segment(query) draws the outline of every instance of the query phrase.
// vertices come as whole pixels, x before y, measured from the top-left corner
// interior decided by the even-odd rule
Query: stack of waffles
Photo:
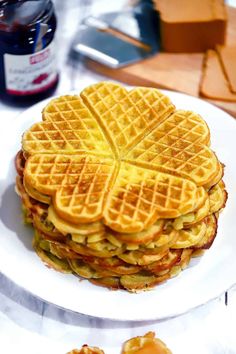
[[[210,134],[207,124],[199,115],[190,111],[176,110],[169,98],[156,89],[139,87],[128,91],[120,85],[109,82],[102,82],[86,88],[77,96],[63,96],[52,100],[43,110],[41,122],[35,124],[23,134],[22,149],[16,156],[17,179],[16,190],[21,197],[26,222],[32,223],[35,231],[33,246],[38,255],[48,266],[65,273],[72,273],[89,280],[95,284],[116,289],[125,289],[131,292],[150,288],[178,274],[189,263],[190,259],[211,246],[216,234],[219,211],[224,207],[227,196],[222,178],[223,174],[223,167],[210,147]]]

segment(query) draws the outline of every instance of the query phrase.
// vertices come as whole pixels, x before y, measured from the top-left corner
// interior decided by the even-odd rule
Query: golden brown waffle
[[[182,250],[176,250],[170,249],[167,255],[162,258],[158,261],[145,266],[144,269],[154,274],[159,274],[164,271],[167,271],[173,267],[173,266],[181,261]]]
[[[173,112],[175,107],[171,102],[169,98],[156,89],[139,87],[127,92],[125,88],[118,84],[102,82],[91,86],[82,91],[81,95],[88,107],[94,114],[112,146],[115,153],[118,157],[124,155],[143,138],[143,136]]]
[[[132,245],[146,244],[155,239],[161,244],[164,240],[165,235],[161,232],[168,226],[173,227],[177,230],[179,230],[193,226],[209,215],[217,212],[223,208],[226,202],[227,195],[225,189],[224,183],[221,181],[209,190],[208,197],[203,205],[194,213],[185,214],[175,219],[168,221],[164,221],[164,218],[159,220],[149,228],[140,232],[132,233],[125,233],[115,232],[104,227],[104,225],[100,222],[96,222],[88,224],[83,224],[73,225],[65,221],[57,215],[53,207],[49,206],[47,219],[55,225],[55,227],[63,233],[68,233],[72,234],[72,239],[78,242],[84,242],[85,238],[89,242],[94,242],[95,238],[97,241],[108,237],[113,240],[116,244],[122,243],[126,243]]]
[[[227,192],[226,192],[224,183],[221,179],[217,184],[212,187],[208,192],[208,197],[203,205],[194,213],[189,213],[181,216],[173,220],[170,224],[177,230],[181,230],[181,229],[190,227],[194,225],[202,220],[207,216],[217,212],[224,208],[227,200]]]
[[[55,253],[54,243],[48,243],[48,241],[40,241],[36,247],[34,241],[34,246],[37,253],[46,265],[56,270],[66,273],[71,272],[89,280],[95,284],[101,285],[112,288],[122,288],[133,292],[150,288],[168,279],[177,275],[180,271],[186,267],[190,260],[193,250],[188,250],[180,251],[182,254],[173,254],[174,251],[170,251],[169,261],[167,256],[163,261],[156,262],[156,267],[144,270],[147,266],[138,268],[130,265],[130,269],[126,266],[121,268],[119,267],[112,267],[112,269],[108,269],[93,263],[89,262],[85,259],[81,258],[77,258],[61,259],[61,254],[59,258],[57,252]]]
[[[53,208],[36,201],[28,196],[22,184],[22,179],[17,177],[17,189],[22,198],[25,208],[31,215],[31,221],[37,231],[34,240],[34,247],[37,253],[44,263],[58,271],[65,272],[72,272],[83,277],[110,287],[116,288],[124,287],[131,291],[132,283],[137,290],[154,285],[178,274],[188,263],[193,253],[190,249],[201,250],[210,246],[214,239],[217,226],[215,217],[211,215],[202,222],[182,230],[176,231],[161,219],[149,229],[139,233],[125,234],[114,232],[104,227],[96,229],[100,223],[82,224],[75,227],[75,234],[68,235],[68,233],[62,234],[57,230],[52,222],[48,221],[49,209],[61,227],[62,218],[57,217]],[[214,209],[222,207],[225,203],[225,197],[224,184],[221,182],[211,189],[208,196]],[[136,277],[122,277],[136,274]],[[87,224],[91,229],[84,228]],[[152,238],[148,237],[153,233]]]
[[[71,267],[66,259],[61,259],[51,253],[50,248],[50,244],[48,241],[44,241],[36,230],[35,233],[33,241],[33,246],[37,254],[41,259],[46,266],[60,272],[65,273],[72,273]]]
[[[87,235],[88,239],[74,240],[73,235],[71,239],[62,235],[47,225],[45,225],[40,217],[38,225],[38,216],[34,214],[33,221],[35,227],[42,238],[53,242],[55,252],[52,253],[62,258],[70,258],[74,259],[86,256],[102,258],[117,256],[127,264],[140,265],[148,265],[161,259],[169,252],[169,248],[185,249],[186,248],[206,248],[209,241],[213,241],[216,230],[216,219],[211,215],[199,223],[189,228],[178,231],[172,229],[160,232],[156,239],[139,245],[132,245],[128,243],[115,242],[105,233],[102,239],[94,237],[94,239],[88,240],[91,235]],[[102,260],[97,263],[98,266],[107,264],[111,268],[115,266],[113,262],[108,260]],[[90,264],[92,261],[90,257],[85,261]],[[57,241],[65,243],[65,245],[60,244]],[[125,264],[118,262],[119,265]],[[118,259],[115,263],[117,265]]]
[[[96,233],[104,232],[104,225],[100,222],[95,222],[87,224],[72,224],[68,222],[67,222],[58,216],[58,215],[55,211],[52,205],[48,208],[48,217],[47,215],[48,220],[54,224],[54,225],[61,233],[66,234],[70,234],[83,236],[84,235],[90,235]]]
[[[206,217],[210,212],[211,214],[210,206],[209,193],[208,196],[203,205],[195,212],[188,213],[179,217],[174,219],[171,225],[177,230],[181,230],[182,229],[193,225],[197,223]]]
[[[189,248],[193,246],[199,242],[204,236],[206,233],[207,226],[205,222],[203,221],[204,222],[200,222],[196,225],[188,229],[183,229],[178,232],[178,237],[176,241],[171,247],[174,249],[178,249]]]
[[[152,241],[153,240],[159,238],[160,235],[163,235],[162,231],[163,231],[164,224],[164,220],[159,220],[149,228],[140,232],[132,233],[122,233],[114,232],[110,230],[110,235],[117,240],[121,242],[123,242],[133,246],[141,244],[145,244]],[[106,230],[106,232],[109,232],[109,231]]]
[[[104,354],[104,351],[96,347],[91,347],[86,345],[82,345],[84,346],[79,350],[75,349],[68,353],[66,354]]]
[[[40,232],[36,230],[34,241],[34,247],[37,253],[44,263],[50,267],[63,272],[72,272],[84,278],[89,279],[96,283],[113,287],[124,288],[130,291],[135,291],[151,287],[172,277],[177,275],[190,261],[193,250],[204,249],[209,247],[214,239],[217,227],[216,218],[212,215],[202,222],[189,229],[174,232],[173,238],[163,247],[155,248],[149,247],[152,243],[144,247],[137,251],[126,251],[123,247],[118,253],[101,250],[93,253],[88,247],[78,245],[70,241],[63,243],[50,239],[44,239],[44,235]]]
[[[155,333],[153,332],[149,332],[142,336],[135,337],[125,342],[122,349],[122,354],[133,354],[137,353],[137,354],[141,353],[160,354],[171,354],[171,352],[167,347],[164,342],[157,338],[155,338]]]
[[[36,154],[27,160],[24,176],[24,183],[31,184],[32,187],[42,193],[53,197],[53,204],[58,214],[63,216],[68,220],[73,222],[75,220],[82,223],[95,221],[101,218],[103,211],[105,199],[108,193],[116,169],[113,161],[109,159],[99,159],[93,156],[70,155],[40,154]]]
[[[119,232],[138,232],[149,227],[157,220],[161,218],[174,218],[194,210],[198,207],[199,203],[203,203],[207,197],[205,190],[201,187],[198,188],[193,182],[183,178],[139,167],[123,162],[120,167],[119,173],[114,184],[113,189],[108,198],[107,205],[104,211],[104,223],[113,229]]]
[[[171,115],[160,124],[148,135],[143,139],[128,153],[127,160],[135,164],[143,165],[144,167],[156,169],[159,171],[163,171],[171,174],[175,174],[193,180],[198,185],[205,185],[211,182],[222,168],[219,163],[216,157],[207,145],[209,144],[210,135],[209,130],[206,124],[199,115],[189,111],[182,111],[180,110]]]
[[[198,188],[193,182],[176,176],[169,175],[122,163],[117,177],[117,167],[111,159],[99,159],[93,156],[81,156],[37,154],[27,160],[24,176],[24,183],[31,186],[41,194],[48,195],[52,197],[55,210],[62,218],[75,223],[99,221],[103,216],[105,224],[119,232],[138,232],[150,226],[159,218],[174,218],[192,211],[208,197],[202,186]],[[115,179],[114,187],[111,189],[113,183]],[[110,188],[112,192],[108,193]]]
[[[215,213],[224,208],[227,200],[227,193],[225,189],[225,185],[223,181],[221,179],[221,181],[209,190],[209,194],[210,210],[210,214]]]
[[[210,148],[210,135],[208,127],[199,115],[189,111],[176,110],[169,98],[155,89],[145,88],[136,88],[130,91],[117,84],[102,82],[87,88],[78,96],[65,96],[52,100],[43,111],[43,121],[35,124],[24,134],[22,143],[23,153],[19,153],[16,158],[16,166],[19,176],[17,180],[17,190],[21,197],[27,219],[35,227],[34,247],[39,256],[48,266],[63,272],[71,272],[95,283],[115,289],[119,288],[134,291],[146,289],[173,277],[186,267],[192,257],[212,244],[217,231],[217,219],[215,215],[224,207],[227,197],[222,179],[224,169]]]
[[[204,236],[196,244],[191,247],[192,248],[195,250],[202,249],[209,249],[214,241],[217,231],[217,219],[215,215],[216,214],[212,214],[208,216],[205,221],[207,226],[206,232]]]
[[[112,277],[117,276],[117,274],[109,270],[99,269],[99,270],[92,267],[87,263],[80,259],[78,260],[69,260],[69,262],[70,266],[74,273],[80,276],[81,277],[88,279],[96,279],[106,277]]]
[[[171,352],[167,347],[164,342],[157,338],[155,338],[155,333],[153,332],[149,332],[145,334],[145,335],[137,337],[132,338],[126,341],[123,346],[121,354],[142,354],[146,353],[153,354],[171,354]],[[91,347],[87,345],[83,345],[81,349],[80,350],[76,349],[73,350],[66,354],[105,354],[102,350],[96,347]]]
[[[191,112],[178,111],[173,114],[174,107],[168,98],[155,89],[137,88],[129,92],[119,84],[101,83],[87,88],[81,93],[81,97],[65,96],[52,101],[45,109],[43,115],[45,121],[35,125],[23,135],[23,148],[26,156],[32,155],[26,162],[24,184],[32,196],[36,197],[35,190],[41,195],[52,197],[54,206],[58,214],[65,220],[76,224],[101,220],[111,228],[119,232],[138,232],[149,227],[160,218],[175,218],[184,214],[197,210],[207,197],[202,185],[210,185],[220,173],[221,167],[213,152],[208,148],[209,140],[209,130],[204,121],[197,115]],[[98,135],[89,135],[89,144],[83,145],[80,140],[88,136],[88,131]],[[106,172],[105,181],[98,177],[104,165]],[[83,128],[67,127],[71,122],[77,122]],[[91,189],[75,187],[76,183],[87,186],[89,182]],[[78,168],[78,159],[83,160],[83,168]],[[86,193],[86,208],[80,206],[85,200],[84,193]],[[110,156],[110,160],[105,158],[106,154]],[[74,148],[78,142],[80,148]],[[102,149],[99,144],[102,140]],[[100,166],[97,170],[94,165]],[[91,197],[87,194],[91,192]],[[102,189],[103,193],[98,192]]]
[[[190,261],[194,251],[191,249],[184,249],[182,252],[181,256],[180,261],[171,268],[169,272],[169,277],[172,278],[176,276],[183,270],[187,267]]]
[[[224,189],[224,183],[221,182],[212,188],[209,192],[209,197],[207,200],[211,200],[211,209],[200,208],[196,215],[192,215],[188,214],[174,220],[174,223],[167,221],[166,225],[163,220],[160,220],[153,225],[148,229],[138,233],[127,234],[114,232],[105,228],[102,223],[96,222],[89,224],[85,224],[73,225],[63,221],[55,212],[52,206],[48,207],[48,206],[30,198],[26,192],[22,184],[21,178],[17,176],[16,183],[16,188],[23,201],[25,210],[30,214],[32,218],[31,223],[34,222],[34,226],[46,236],[50,239],[59,240],[63,240],[66,234],[71,234],[72,240],[78,243],[91,244],[106,239],[115,245],[119,247],[125,242],[127,249],[138,249],[140,244],[145,244],[147,245],[154,244],[161,246],[168,242],[169,237],[168,233],[163,232],[163,227],[169,225],[175,225],[177,220],[182,218],[183,220],[181,228],[175,228],[180,231],[183,228],[190,227],[204,218],[210,213],[211,214],[217,212],[223,208],[225,204],[227,195]],[[198,219],[197,215],[201,214],[201,218]],[[192,221],[191,223],[185,221],[187,220]]]
[[[22,143],[23,151],[29,155],[39,152],[40,153],[57,153],[76,154],[92,152],[94,154],[109,156],[111,155],[111,151],[109,143],[107,142],[99,125],[79,96],[64,96],[50,101],[49,105],[43,110],[43,118],[44,122],[37,123],[32,126],[30,130],[26,131],[23,137]]]
[[[187,266],[191,258],[193,251],[191,250],[183,250],[179,260],[172,266],[168,269],[164,271],[156,273],[148,271],[142,270],[138,273],[129,275],[125,275],[120,277],[111,277],[95,278],[97,279],[91,278],[90,280],[93,284],[103,286],[114,289],[121,289],[125,288],[127,290],[131,292],[138,292],[142,290],[147,290],[169,279],[174,277],[179,274],[179,272]]]
[[[141,267],[134,265],[127,264],[127,263],[116,257],[107,258],[91,257],[82,257],[85,263],[90,265],[93,268],[99,271],[100,270],[104,270],[104,269],[112,272],[118,276],[132,274],[138,273],[141,269]]]

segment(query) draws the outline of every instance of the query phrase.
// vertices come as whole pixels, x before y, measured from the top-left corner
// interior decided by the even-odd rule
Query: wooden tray
[[[159,53],[151,58],[129,66],[119,69],[112,69],[91,60],[87,61],[87,66],[91,69],[103,75],[131,85],[137,85],[159,87],[182,92],[199,97],[199,85],[201,77],[203,56],[203,53],[191,54],[182,54]],[[229,18],[227,34],[227,45],[235,45],[236,41],[236,9],[228,6],[228,14]],[[236,118],[236,103],[226,102],[214,100],[208,100],[231,114]]]

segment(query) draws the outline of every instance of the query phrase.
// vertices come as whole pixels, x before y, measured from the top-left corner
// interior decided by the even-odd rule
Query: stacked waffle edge
[[[140,87],[128,91],[120,85],[109,82],[102,82],[85,88],[78,96],[64,96],[51,100],[42,112],[42,121],[35,124],[23,134],[22,149],[16,156],[16,167],[18,174],[16,180],[16,190],[21,197],[26,222],[31,223],[35,231],[33,242],[34,249],[42,260],[50,267],[62,272],[71,273],[90,280],[95,284],[115,289],[124,289],[134,292],[150,288],[176,275],[187,266],[191,258],[199,255],[212,244],[216,235],[219,212],[225,205],[227,196],[222,178],[223,174],[223,167],[210,147],[210,134],[208,126],[199,115],[191,111],[177,110],[169,98],[156,89]]]

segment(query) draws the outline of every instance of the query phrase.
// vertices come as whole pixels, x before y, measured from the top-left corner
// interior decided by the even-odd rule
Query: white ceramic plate
[[[84,314],[103,318],[119,320],[142,320],[161,319],[181,314],[218,296],[236,283],[236,221],[236,123],[232,117],[214,106],[199,99],[183,94],[165,91],[178,108],[192,110],[202,115],[210,127],[212,139],[212,147],[216,152],[220,160],[226,165],[224,178],[229,195],[227,205],[220,217],[217,237],[212,247],[197,261],[192,262],[189,267],[177,277],[172,279],[150,291],[134,295],[124,291],[113,291],[93,285],[86,280],[80,281],[74,276],[61,274],[44,266],[41,261],[32,250],[31,243],[33,231],[30,227],[25,227],[22,223],[20,200],[14,191],[14,185],[15,173],[13,159],[20,146],[21,135],[33,123],[41,119],[41,110],[45,106],[46,101],[40,103],[27,110],[5,129],[1,128],[0,133],[0,198],[1,202],[0,211],[0,270],[16,283],[33,294],[46,301],[67,309]]]

